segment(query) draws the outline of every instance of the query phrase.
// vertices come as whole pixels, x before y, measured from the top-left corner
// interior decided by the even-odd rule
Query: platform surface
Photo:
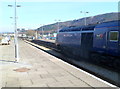
[[[3,71],[1,72],[0,73],[0,78],[1,80],[0,87],[89,87],[92,89],[98,87],[111,87],[111,86],[89,75],[75,68],[55,57],[37,48],[36,48],[29,44],[21,40],[19,40],[19,62],[17,63],[14,62],[15,58],[14,57],[14,45],[13,40],[10,45],[0,45],[0,71]]]

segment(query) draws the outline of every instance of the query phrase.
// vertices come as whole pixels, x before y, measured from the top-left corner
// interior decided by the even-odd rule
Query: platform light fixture
[[[44,31],[44,27],[43,29],[44,24],[39,24],[41,25],[42,33],[42,38],[43,40]]]
[[[85,23],[85,25],[87,25],[86,18],[86,14],[90,13],[85,11],[80,11],[80,13],[84,13],[85,17],[85,21],[84,19]]]
[[[17,19],[16,21],[17,17],[16,18],[17,14],[17,9],[15,8],[20,7],[21,7],[21,5],[17,5],[16,0],[15,1],[14,6],[12,5],[8,5],[8,7],[14,7],[14,31],[15,37],[14,35],[15,39],[14,37],[15,41],[14,39],[15,45],[15,54],[16,62],[19,62],[19,56],[18,43],[18,37],[17,24]]]
[[[55,20],[58,24],[58,28],[57,32],[59,32],[59,28],[60,30],[59,25],[59,24],[61,20],[60,19],[56,20],[55,18]]]

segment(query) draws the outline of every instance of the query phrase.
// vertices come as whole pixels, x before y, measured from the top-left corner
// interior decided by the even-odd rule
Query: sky
[[[36,29],[43,25],[46,25],[56,23],[57,21],[61,22],[78,19],[85,17],[93,16],[101,14],[109,13],[114,12],[118,12],[118,0],[113,0],[115,1],[110,0],[106,0],[104,3],[105,0],[100,0],[94,1],[96,0],[91,0],[87,1],[87,0],[82,1],[78,0],[66,0],[62,1],[58,0],[43,0],[45,1],[39,0],[20,0],[21,1],[17,1],[17,5],[21,5],[21,7],[17,7],[17,28],[23,29],[23,28],[27,30],[28,29]],[[13,32],[14,30],[14,4],[14,0],[1,0],[0,3],[0,32]],[[85,16],[85,13],[80,13],[80,11],[86,12],[90,12]],[[13,7],[8,7],[8,5],[12,5]],[[13,17],[13,18],[9,18],[12,17]]]

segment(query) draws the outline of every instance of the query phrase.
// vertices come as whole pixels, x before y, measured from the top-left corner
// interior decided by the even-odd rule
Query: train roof
[[[120,26],[120,20],[114,20],[116,21],[112,21],[104,22],[99,24],[94,28],[98,28],[111,27]]]
[[[59,32],[65,32],[78,31],[85,31],[94,30],[94,28],[101,28],[108,27],[119,26],[120,28],[120,20],[117,20],[113,21],[109,21],[97,24],[90,25],[82,26],[76,26],[78,27],[74,26],[66,27],[62,29],[59,30]]]
[[[94,29],[96,25],[85,25],[87,26],[82,26],[76,27],[74,26],[66,27],[60,30],[59,32],[66,32],[77,31],[81,31],[94,30]]]

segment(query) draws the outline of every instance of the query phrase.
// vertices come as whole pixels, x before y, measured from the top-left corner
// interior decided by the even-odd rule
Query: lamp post
[[[60,20],[54,20],[57,21],[58,25],[58,28],[57,33],[59,30],[59,22],[62,20],[58,19]]]
[[[43,28],[44,24],[39,24],[41,25],[42,33],[42,38],[43,40],[44,30],[43,32],[44,29]]]
[[[14,39],[15,43],[15,54],[16,62],[19,62],[19,55],[18,51],[19,53],[18,46],[18,37],[17,24],[17,19],[16,21],[17,17],[16,18],[17,14],[16,9],[18,7],[22,7],[19,5],[17,5],[16,0],[15,0],[14,7],[14,32],[15,36],[14,37],[15,41]],[[8,7],[13,7],[13,5],[8,5]]]
[[[80,11],[80,13],[84,13],[85,17],[85,21],[84,19],[85,23],[85,25],[87,25],[86,18],[86,14],[90,12],[86,12]]]
[[[35,38],[37,41],[38,37],[38,32],[39,31],[35,30]]]

